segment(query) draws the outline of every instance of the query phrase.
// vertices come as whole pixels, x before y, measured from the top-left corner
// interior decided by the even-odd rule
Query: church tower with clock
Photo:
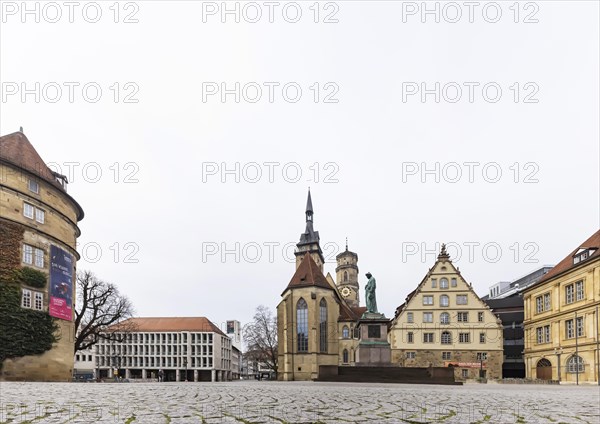
[[[336,256],[337,265],[336,270],[336,284],[341,295],[351,307],[359,307],[359,291],[358,274],[359,270],[357,265],[358,259],[358,254],[348,250],[348,245],[346,239],[346,250]]]

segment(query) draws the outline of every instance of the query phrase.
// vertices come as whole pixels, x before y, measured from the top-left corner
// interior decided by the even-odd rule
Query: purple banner
[[[50,245],[50,291],[49,314],[54,317],[70,321],[72,320],[73,289],[72,285],[74,264],[72,255],[56,246]]]

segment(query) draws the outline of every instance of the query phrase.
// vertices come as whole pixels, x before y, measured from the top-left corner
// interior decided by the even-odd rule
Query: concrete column
[[[130,379],[131,378],[130,369],[127,368],[125,371],[125,377],[126,379]]]
[[[176,382],[179,382],[180,380],[180,371],[178,368],[176,371]]]
[[[145,379],[143,380],[147,379],[147,373],[146,369],[142,369],[142,379]]]
[[[193,379],[194,382],[198,382],[198,370],[194,370]]]
[[[211,382],[215,382],[216,380],[216,370],[212,369],[214,370],[211,370]]]

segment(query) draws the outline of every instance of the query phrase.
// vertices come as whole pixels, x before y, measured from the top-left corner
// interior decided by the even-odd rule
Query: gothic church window
[[[320,352],[327,352],[328,348],[327,343],[327,302],[323,297],[320,302],[320,326],[319,324],[320,330]]]
[[[298,301],[296,310],[297,316],[297,352],[308,352],[308,309],[306,301],[302,298]]]

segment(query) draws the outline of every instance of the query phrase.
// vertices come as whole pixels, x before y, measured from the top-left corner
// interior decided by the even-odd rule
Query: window
[[[577,337],[581,337],[584,336],[584,332],[583,317],[578,317],[576,320],[576,325]]]
[[[437,288],[437,280],[436,278],[432,278],[431,283],[431,287],[433,288]]]
[[[468,312],[458,312],[457,315],[457,321],[460,322],[468,322]]]
[[[584,298],[584,286],[583,281],[579,281],[575,283],[576,293],[576,299],[577,301],[585,299]]]
[[[575,298],[574,295],[574,285],[572,284],[570,284],[565,287],[566,295],[566,304],[573,303]]]
[[[414,321],[414,319],[413,312],[408,312],[407,315],[407,322],[409,323],[413,323]]]
[[[484,322],[484,312],[478,312],[478,322]]]
[[[297,352],[308,352],[308,311],[307,304],[305,300],[301,298],[297,304]]]
[[[349,356],[348,351],[349,350],[345,349],[343,351],[343,363],[348,363],[349,361]]]
[[[485,343],[486,341],[486,336],[485,332],[480,332],[479,337],[479,342],[481,343]]]
[[[441,333],[441,344],[450,344],[452,343],[452,339],[451,334],[449,331],[445,331]]]
[[[432,323],[433,321],[433,313],[431,312],[424,312],[423,315],[423,322],[426,323]]]
[[[457,279],[455,278],[451,278],[451,287],[457,287]]]
[[[441,296],[440,297],[440,306],[445,307],[449,306],[449,297],[447,295],[443,295]]]
[[[566,339],[574,338],[574,332],[573,319],[565,321]]]
[[[459,305],[466,305],[467,303],[467,295],[457,295],[456,298],[456,304]]]
[[[433,343],[434,341],[434,334],[432,333],[423,333],[423,342],[426,343]]]
[[[544,293],[544,309],[545,311],[549,311],[551,308],[551,297],[550,293],[546,293],[545,295]]]
[[[468,373],[468,369],[462,369],[462,378],[467,378],[469,377]]]
[[[412,351],[413,352],[407,352],[406,354],[406,358],[409,359],[415,359],[416,357],[416,352]]]
[[[43,224],[45,221],[45,213],[43,210],[36,208],[35,211],[35,217],[36,221]]]
[[[22,261],[27,264],[33,264],[33,247],[29,245],[25,244],[23,246],[23,259]]]
[[[441,278],[440,281],[440,289],[448,289],[448,279],[446,278]]]
[[[327,302],[323,297],[320,302],[319,308],[320,312],[320,321],[319,326],[320,336],[319,338],[320,352],[328,352],[327,333]]]
[[[28,182],[28,189],[32,192],[39,194],[39,185],[36,181],[29,179]]]
[[[344,326],[342,330],[342,337],[345,339],[349,338],[349,330],[348,326]]]
[[[408,332],[407,335],[407,342],[409,343],[413,343],[414,341],[414,333],[412,332]]]
[[[433,305],[433,296],[431,295],[424,295],[423,298],[423,305]]]
[[[477,352],[477,361],[483,361],[487,360],[487,352]]]
[[[443,352],[442,353],[442,359],[445,360],[450,360],[451,358],[451,352],[445,351]]]
[[[32,300],[32,293],[30,290],[24,289],[22,291],[22,301],[21,306],[25,308],[31,308]]]
[[[440,314],[440,324],[449,324],[450,322],[450,314],[445,312]]]
[[[43,301],[44,297],[43,293],[39,292],[34,292],[34,309],[39,311],[43,310]]]
[[[546,325],[545,327],[544,325],[544,339],[545,343],[550,343],[551,336],[550,329],[550,325]]]
[[[537,296],[536,299],[536,313],[540,313],[544,311],[543,303],[543,299],[542,296]]]
[[[539,327],[535,329],[537,330],[536,331],[537,343],[540,344],[544,343],[544,340],[543,327]]]
[[[348,272],[346,271],[344,271],[343,281],[346,282],[348,281]]]
[[[582,358],[576,355],[572,355],[569,359],[567,363],[567,372],[570,373],[580,373],[584,372],[584,364]]]
[[[459,342],[462,343],[470,343],[470,333],[459,333]]]
[[[36,248],[34,250],[34,263],[36,267],[43,268],[44,266],[44,254],[43,250]]]
[[[33,205],[26,203],[24,203],[23,211],[23,215],[27,218],[33,219],[34,217],[34,211],[35,209]]]

